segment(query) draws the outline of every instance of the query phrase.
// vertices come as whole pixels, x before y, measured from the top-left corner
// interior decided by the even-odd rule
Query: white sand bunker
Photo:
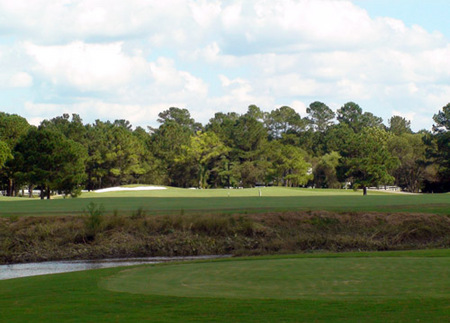
[[[137,191],[156,190],[163,190],[167,189],[166,187],[152,186],[141,186],[137,187],[113,187],[102,189],[96,190],[93,192],[98,193],[112,192],[119,191]]]

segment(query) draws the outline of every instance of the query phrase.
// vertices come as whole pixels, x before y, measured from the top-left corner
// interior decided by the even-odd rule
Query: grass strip
[[[381,194],[365,196],[356,196],[351,194],[343,195],[324,195],[320,194],[304,196],[265,196],[259,197],[255,196],[249,197],[242,196],[230,197],[200,197],[196,196],[184,197],[155,197],[151,195],[136,197],[132,191],[128,196],[118,195],[113,197],[107,196],[71,199],[40,200],[34,199],[17,198],[13,200],[0,200],[0,216],[49,215],[70,215],[82,214],[90,203],[103,204],[107,213],[131,214],[139,209],[143,209],[150,214],[170,214],[207,212],[235,212],[248,213],[273,211],[312,210],[321,210],[337,212],[393,212],[426,213],[450,215],[450,194],[412,195],[385,195]]]

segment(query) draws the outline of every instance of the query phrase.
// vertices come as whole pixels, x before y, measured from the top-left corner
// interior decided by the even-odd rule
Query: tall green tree
[[[315,131],[323,132],[327,130],[327,128],[333,124],[333,120],[335,117],[335,113],[325,104],[319,101],[315,101],[309,105],[306,111],[308,114],[308,119],[311,128]]]
[[[165,173],[165,166],[160,159],[156,158],[152,152],[152,140],[151,135],[142,128],[138,126],[133,132],[133,134],[142,146],[139,156],[139,162],[143,170],[142,174],[135,178],[136,183],[144,183],[162,185],[166,182]]]
[[[333,151],[337,151],[341,156],[345,157],[349,154],[351,143],[352,145],[351,138],[353,138],[355,134],[354,130],[346,123],[342,123],[333,125],[328,128],[324,134],[323,132],[324,152],[326,153],[330,153]]]
[[[226,146],[232,146],[234,141],[234,133],[233,135],[235,125],[240,116],[238,113],[233,112],[225,113],[219,112],[215,113],[214,117],[210,119],[208,124],[205,126],[205,130],[214,132]]]
[[[114,124],[109,129],[107,134],[108,142],[108,152],[106,155],[106,160],[109,165],[109,175],[113,185],[121,185],[131,183],[137,178],[144,174],[145,170],[141,162],[141,156],[145,153],[143,144],[135,137],[130,129],[119,124]]]
[[[72,119],[70,120],[69,114],[64,114],[61,116],[56,117],[49,120],[43,120],[40,125],[40,127],[53,131],[62,133],[66,138],[73,140],[80,143],[85,144],[86,128],[81,118],[78,114],[72,114]]]
[[[400,116],[393,116],[388,120],[389,126],[388,130],[396,135],[408,134],[412,133],[412,131],[410,127],[411,122]]]
[[[265,116],[265,125],[268,130],[269,138],[272,139],[277,139],[281,138],[283,134],[293,133],[297,133],[305,130],[306,124],[307,122],[301,118],[301,117],[295,110],[287,106],[283,106],[279,108],[272,111]]]
[[[130,122],[123,120],[117,120],[113,122],[104,122],[97,120],[94,124],[87,127],[87,137],[89,142],[88,149],[87,173],[89,178],[88,183],[89,189],[99,188],[107,186],[111,186],[138,183],[142,182],[144,177],[151,178],[151,172],[156,172],[152,154],[150,150],[150,135],[147,135],[143,129],[133,131]]]
[[[8,159],[12,158],[12,157],[11,151],[8,145],[4,142],[0,141],[0,171]]]
[[[26,119],[16,114],[8,114],[0,111],[0,141],[3,141],[8,147],[11,153],[8,158],[4,163],[3,171],[0,173],[2,181],[6,187],[7,195],[14,196],[19,189],[20,183],[16,183],[17,178],[14,176],[16,167],[12,152],[13,152],[17,143],[29,130],[30,126]]]
[[[341,108],[337,110],[337,120],[342,124],[346,124],[353,129],[353,131],[357,133],[368,127],[370,128],[375,127],[383,128],[384,127],[382,118],[376,116],[369,112],[363,113],[361,107],[357,104],[353,102],[349,102],[344,104]]]
[[[440,111],[432,117],[435,123],[433,126],[433,131],[436,133],[442,133],[450,131],[450,103],[449,103],[441,109],[443,110],[441,111]]]
[[[183,187],[187,187],[195,185],[195,180],[197,177],[197,170],[196,166],[181,157],[185,151],[185,147],[190,145],[191,136],[202,128],[201,124],[195,122],[187,109],[171,108],[160,113],[158,121],[162,124],[157,128],[150,128],[152,141],[151,145],[154,156],[160,159],[165,166],[167,185]]]
[[[15,114],[11,114],[0,112],[0,140],[6,143],[11,150],[13,150],[15,145],[21,138],[23,136],[28,132],[30,126],[26,119],[20,116]]]
[[[337,173],[337,168],[339,165],[341,156],[338,152],[333,151],[320,157],[313,170],[314,178],[314,183],[316,187],[327,188],[341,188],[341,184],[338,180]]]
[[[310,171],[312,165],[306,161],[307,157],[307,153],[302,149],[300,147],[282,143],[278,140],[276,141],[271,141],[267,144],[266,149],[267,150],[265,155],[269,163],[266,167],[266,182],[272,183],[278,186],[290,186],[288,187],[304,185],[312,178]]]
[[[383,119],[374,115],[370,112],[364,112],[361,117],[360,122],[360,129],[365,128],[371,128],[375,127],[385,129],[385,127],[383,123]]]
[[[233,160],[248,161],[252,161],[257,160],[267,139],[267,132],[262,122],[248,115],[241,115],[236,121],[232,129],[231,145]]]
[[[184,160],[190,160],[195,164],[198,169],[198,187],[203,188],[209,187],[207,181],[212,170],[214,162],[218,160],[222,157],[226,158],[229,151],[229,148],[225,146],[214,132],[197,132],[196,136],[191,136],[190,146],[185,146],[185,153],[180,158]]]
[[[310,172],[311,164],[305,161],[305,153],[300,148],[289,145],[283,145],[281,148],[281,162],[277,166],[283,175],[284,186],[295,187],[307,184],[308,181],[312,179],[312,175]]]
[[[439,179],[438,184],[433,186],[432,191],[442,191],[446,192],[450,191],[450,103],[445,106],[436,114],[433,117],[434,122],[433,129],[434,136],[433,140],[435,143],[434,149],[430,148],[430,157],[432,157],[437,165],[437,171]]]
[[[353,102],[349,102],[344,104],[341,108],[337,110],[337,119],[341,124],[345,124],[351,128],[356,132],[360,130],[360,126],[362,113],[362,108],[357,104]]]
[[[262,122],[264,119],[266,115],[266,113],[261,110],[261,108],[256,105],[252,104],[253,105],[249,105],[247,111],[245,115],[246,115],[257,120]]]
[[[423,134],[417,134],[403,133],[402,135],[392,136],[388,136],[388,148],[391,154],[399,160],[399,167],[393,170],[392,175],[394,176],[396,185],[410,192],[418,192],[422,188],[426,173],[426,168],[428,164],[426,156],[426,147],[423,141]]]
[[[234,164],[232,170],[233,176],[236,180],[239,187],[244,187],[246,188],[255,187],[255,185],[259,183],[263,183],[265,178],[265,170],[258,166],[258,161],[247,160],[242,162]]]
[[[86,125],[86,137],[88,157],[86,161],[86,167],[87,181],[86,188],[89,190],[93,190],[102,188],[106,185],[108,185],[107,177],[110,167],[107,162],[106,157],[109,151],[108,145],[109,145],[107,134],[109,128],[108,124],[96,119],[95,123]]]
[[[49,199],[52,191],[58,191],[66,195],[77,195],[85,178],[84,166],[84,162],[87,156],[85,148],[82,145],[64,137],[61,133],[52,131],[42,128],[33,128],[16,144],[15,155],[15,159],[22,169],[24,179],[30,184],[39,186],[41,189],[41,199],[45,196]]]
[[[156,120],[161,124],[165,124],[173,122],[181,126],[189,129],[193,133],[198,132],[196,131],[202,130],[202,125],[196,122],[191,116],[188,110],[184,108],[170,107],[169,109],[159,113],[158,116],[160,117]]]
[[[348,169],[346,173],[347,178],[352,182],[354,187],[362,187],[365,195],[367,192],[366,187],[373,186],[387,185],[394,182],[394,178],[391,174],[394,169],[398,167],[399,163],[398,159],[390,153],[387,146],[388,144],[389,133],[382,129],[374,127],[372,128],[364,128],[360,133],[356,134],[351,138],[352,142],[350,149],[349,156],[345,159]]]

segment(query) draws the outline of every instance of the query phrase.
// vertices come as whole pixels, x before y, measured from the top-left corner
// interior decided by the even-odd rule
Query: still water
[[[7,265],[0,265],[0,280],[31,276],[50,274],[97,269],[124,266],[128,266],[144,264],[152,264],[164,262],[175,261],[211,259],[219,258],[228,256],[194,256],[192,257],[159,257],[137,258],[109,259],[97,260],[57,261],[34,263],[13,264]]]

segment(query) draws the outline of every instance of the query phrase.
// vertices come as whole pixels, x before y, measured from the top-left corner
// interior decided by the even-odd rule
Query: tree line
[[[322,102],[313,102],[308,107],[306,116],[302,117],[291,107],[283,106],[267,113],[251,104],[245,114],[217,112],[205,126],[195,121],[187,109],[172,107],[160,113],[158,119],[159,127],[135,128],[127,120],[103,121],[97,120],[91,124],[84,124],[79,115],[64,115],[42,121],[38,127],[30,125],[22,116],[0,112],[0,188],[6,195],[15,196],[22,192],[40,190],[42,199],[55,193],[76,196],[84,189],[91,190],[126,184],[149,184],[205,188],[234,187],[253,187],[257,185],[269,185],[294,187],[307,185],[319,188],[364,188],[372,186],[396,185],[409,192],[441,192],[450,191],[450,102],[433,117],[434,123],[432,131],[423,130],[416,133],[411,130],[409,121],[399,116],[392,116],[386,126],[381,118],[363,110],[357,103],[348,102],[335,112]]]

